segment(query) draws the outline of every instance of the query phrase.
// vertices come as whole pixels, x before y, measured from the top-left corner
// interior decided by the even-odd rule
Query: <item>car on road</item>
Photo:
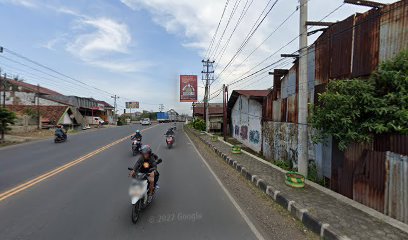
[[[141,123],[143,125],[151,125],[151,120],[148,118],[144,118]]]

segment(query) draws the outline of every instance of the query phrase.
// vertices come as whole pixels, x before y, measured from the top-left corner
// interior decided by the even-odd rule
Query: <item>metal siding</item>
[[[288,94],[288,88],[289,74],[285,75],[282,79],[281,84],[281,97],[282,99],[287,98]]]
[[[280,121],[282,122],[286,122],[287,120],[287,98],[285,98],[281,100],[281,109],[280,107],[281,113],[281,117]]]
[[[273,101],[273,106],[272,111],[273,109],[273,115],[272,117],[273,121],[277,122],[281,121],[281,101],[280,99],[276,101]]]
[[[298,98],[296,93],[296,95],[292,95],[287,98],[287,122],[296,123],[297,123],[298,116],[297,105],[298,107],[297,100]]]
[[[408,1],[400,1],[393,4],[388,5],[381,9],[382,15],[380,21],[380,35],[379,58],[379,62],[395,57],[400,51],[408,48],[408,32],[407,28],[408,24]]]
[[[391,152],[387,152],[386,156],[387,176],[385,186],[385,196],[384,213],[389,216],[394,218],[402,222],[408,223],[408,157],[397,154]]]
[[[315,45],[315,85],[323,84],[324,83],[328,83],[329,78],[330,60],[330,32],[331,31],[327,30],[316,40]]]
[[[297,63],[290,68],[288,75],[287,88],[287,95],[288,97],[296,94],[297,86]]]
[[[340,22],[333,24],[330,28],[331,35],[330,36],[330,59],[331,57],[330,66],[330,79],[337,79],[350,78],[351,74],[351,67],[352,45],[353,27],[355,14]]]
[[[369,76],[376,68],[378,64],[379,40],[379,32],[380,14],[380,10],[373,9],[363,14],[358,14],[355,19],[354,38],[353,59],[352,78],[359,77]]]
[[[385,180],[385,161],[386,157],[384,152],[380,152],[365,150],[363,157],[357,163],[352,177],[353,181],[353,199],[380,212],[384,212],[384,202]]]
[[[383,134],[385,135],[376,135],[374,138],[374,150],[379,151],[391,151],[399,154],[408,155],[408,135]]]

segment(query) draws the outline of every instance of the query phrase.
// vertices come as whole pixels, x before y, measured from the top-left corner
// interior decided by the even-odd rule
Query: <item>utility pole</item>
[[[307,178],[308,172],[308,136],[307,121],[308,109],[307,68],[307,22],[308,8],[307,4],[308,0],[300,0],[300,23],[299,30],[300,34],[299,41],[299,65],[298,98],[298,171]]]
[[[210,86],[214,80],[214,76],[213,65],[215,61],[211,61],[208,59],[206,60],[202,60],[203,65],[202,78],[205,82],[205,92],[203,108],[204,108],[204,120],[206,124],[206,129],[207,133],[210,129],[209,112],[209,100]]]
[[[119,99],[119,96],[115,95],[110,97],[114,99],[114,114],[113,119],[115,123],[116,125],[117,123],[117,116],[116,118],[117,112],[116,114],[117,108],[117,99]]]
[[[223,86],[223,137],[225,142],[227,139],[227,113],[228,95],[228,88],[224,83]]]
[[[37,114],[38,125],[37,127],[39,131],[41,127],[40,107],[40,86],[38,83],[37,88]]]
[[[6,77],[7,77],[6,73],[4,73],[4,77],[2,82],[3,88],[3,94],[2,105],[3,109],[5,109],[5,105],[6,91]],[[1,139],[2,142],[6,141],[5,140],[5,129],[4,131],[5,127],[5,121],[3,120],[1,124],[2,124]],[[0,78],[1,80],[1,76],[0,74]]]
[[[163,112],[164,108],[164,105],[163,104],[159,104],[159,111],[162,112]]]

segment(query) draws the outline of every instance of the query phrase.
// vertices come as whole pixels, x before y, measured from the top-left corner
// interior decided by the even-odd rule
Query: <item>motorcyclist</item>
[[[133,178],[137,173],[143,173],[148,174],[149,188],[149,196],[152,196],[154,193],[155,187],[158,181],[159,177],[159,173],[157,170],[157,163],[158,157],[156,154],[152,153],[151,147],[148,145],[143,145],[141,148],[141,155],[134,165],[133,169],[130,173],[130,174]]]
[[[65,140],[66,136],[66,133],[62,127],[61,125],[58,125],[55,131],[55,135],[59,138],[64,138]]]
[[[166,133],[165,135],[168,136],[174,136],[174,132],[173,128],[169,128]]]
[[[142,140],[142,136],[140,130],[136,130],[135,133],[131,138],[132,140],[139,139],[140,139],[140,142]]]

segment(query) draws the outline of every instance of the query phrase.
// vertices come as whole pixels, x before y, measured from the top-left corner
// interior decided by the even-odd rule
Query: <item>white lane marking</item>
[[[262,235],[256,228],[255,226],[245,213],[232,196],[222,183],[206,161],[193,143],[189,136],[185,133],[184,133],[192,144],[191,144],[194,148],[197,153],[215,179],[218,183],[229,199],[240,214],[247,224],[256,237],[260,240],[264,240],[265,239]]]

